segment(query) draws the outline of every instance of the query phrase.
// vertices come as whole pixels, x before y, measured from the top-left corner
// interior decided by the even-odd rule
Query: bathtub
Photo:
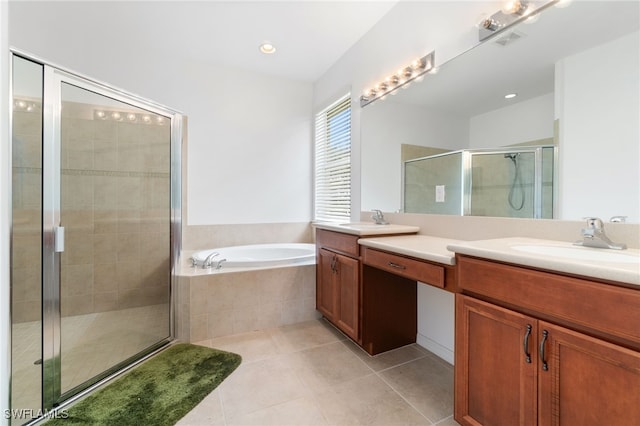
[[[315,264],[315,260],[316,252],[314,244],[300,243],[275,243],[271,244],[260,244],[226,247],[196,251],[190,257],[190,262],[193,267],[197,268],[201,268],[210,255],[211,266],[203,269],[250,268],[271,267],[291,265],[306,265]]]
[[[316,308],[316,250],[314,244],[290,244],[262,244],[226,247],[182,253],[182,263],[176,284],[175,301],[176,337],[182,341],[195,342],[240,333],[267,329],[321,318]],[[220,254],[212,258],[213,266],[204,268],[202,264],[208,256],[216,252]],[[195,260],[194,266],[191,259]]]

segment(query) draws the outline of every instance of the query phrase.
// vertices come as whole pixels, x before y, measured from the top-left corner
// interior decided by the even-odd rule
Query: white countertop
[[[317,228],[339,232],[361,236],[399,234],[415,234],[421,229],[416,226],[398,225],[394,224],[378,225],[373,222],[358,222],[344,223],[318,222],[312,225]]]
[[[403,236],[395,236],[372,238],[364,238],[357,241],[360,245],[387,251],[417,258],[450,265],[455,265],[455,253],[447,249],[447,246],[459,242],[458,240],[433,237],[421,235],[405,235]]]
[[[501,238],[473,241],[460,241],[447,245],[448,249],[457,253],[521,265],[601,279],[633,284],[640,286],[640,249],[614,250],[575,246],[570,242],[524,238]],[[567,249],[578,254],[582,251],[586,251],[584,258],[570,256],[566,257],[553,251],[557,248],[563,250]],[[616,256],[624,256],[628,262],[619,262],[610,260]],[[524,247],[534,252],[521,250],[513,247]],[[540,248],[539,253],[535,253],[535,248]]]

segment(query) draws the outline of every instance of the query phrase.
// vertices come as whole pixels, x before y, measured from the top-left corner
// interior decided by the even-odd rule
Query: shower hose
[[[522,209],[524,205],[525,198],[524,189],[520,176],[520,165],[518,159],[519,154],[518,153],[514,154],[505,154],[505,158],[510,158],[514,165],[515,171],[513,180],[509,191],[508,200],[509,204],[513,209],[518,211]]]

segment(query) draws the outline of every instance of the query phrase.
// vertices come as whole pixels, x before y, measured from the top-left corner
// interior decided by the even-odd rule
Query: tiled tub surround
[[[313,229],[310,222],[293,222],[291,223],[263,223],[241,224],[199,225],[183,225],[182,232],[182,250],[198,250],[209,249],[213,247],[224,247],[253,244],[274,243],[312,243],[314,236]],[[186,210],[186,197],[183,197],[183,217],[187,217]]]
[[[233,334],[270,328],[320,318],[315,309],[315,265],[291,266],[261,269],[223,268],[218,270],[198,269],[183,265],[178,278],[175,305],[176,337],[182,341],[195,342]]]

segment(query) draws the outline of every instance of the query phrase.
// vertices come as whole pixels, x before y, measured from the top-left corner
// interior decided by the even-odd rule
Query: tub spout
[[[217,252],[213,252],[207,256],[202,265],[202,268],[205,269],[211,267],[213,262],[213,258],[214,258],[220,254]],[[217,263],[220,264],[221,260]],[[215,268],[217,269],[220,267],[219,266]]]

